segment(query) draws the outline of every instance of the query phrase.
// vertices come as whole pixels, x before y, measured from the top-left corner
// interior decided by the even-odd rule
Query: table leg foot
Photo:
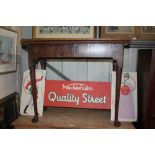
[[[32,120],[32,123],[34,123],[38,122],[38,116],[34,116]]]
[[[120,127],[121,125],[121,123],[117,120],[118,121],[114,121],[115,128],[116,127]]]

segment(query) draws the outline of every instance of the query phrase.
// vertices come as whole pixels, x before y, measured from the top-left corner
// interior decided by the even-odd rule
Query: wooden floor
[[[80,109],[62,108],[53,108],[49,107],[48,110],[43,113],[43,117],[41,117],[39,118],[39,122],[35,123],[31,123],[32,116],[19,116],[19,117],[16,121],[11,124],[14,125],[15,129],[52,129],[54,128],[59,129],[63,129],[67,128],[72,129],[112,129],[116,128],[110,120],[110,111],[97,110],[91,109]],[[134,126],[130,123],[126,122],[122,122],[122,126],[117,129],[134,129]]]

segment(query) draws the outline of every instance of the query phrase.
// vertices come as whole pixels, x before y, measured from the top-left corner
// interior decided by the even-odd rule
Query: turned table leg
[[[46,59],[42,59],[40,62],[41,66],[41,69],[46,70]],[[43,106],[43,111],[47,111],[47,106]]]
[[[46,59],[42,59],[41,61],[40,59],[41,69],[46,70]]]
[[[34,108],[34,112],[35,114],[32,120],[32,123],[34,123],[38,122],[38,116],[37,101],[37,92],[36,81],[36,77],[35,72],[36,64],[34,61],[32,65],[30,65],[29,69],[30,67],[30,74],[32,89],[32,93]]]
[[[122,67],[119,66],[117,62],[118,61],[114,61],[113,63],[113,67],[116,72],[116,88],[115,103],[115,119],[114,117],[115,121],[114,119],[114,124],[116,127],[120,127],[121,125],[121,124],[118,119],[119,105],[120,97],[120,93],[121,81],[122,71]]]

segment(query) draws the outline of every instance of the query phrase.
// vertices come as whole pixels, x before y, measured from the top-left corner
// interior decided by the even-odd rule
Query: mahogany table
[[[37,94],[35,78],[35,71],[36,65],[39,61],[42,69],[46,69],[46,60],[49,59],[102,59],[112,59],[114,68],[116,71],[116,95],[115,102],[116,100],[115,109],[115,116],[114,125],[116,126],[120,126],[121,124],[118,120],[118,111],[119,105],[120,91],[121,79],[123,62],[124,48],[124,42],[126,41],[107,41],[100,39],[78,39],[70,40],[72,39],[60,40],[61,39],[56,40],[27,39],[21,41],[23,49],[26,49],[28,52],[28,62],[30,70],[30,75],[32,86],[32,92],[34,107],[34,112],[35,114],[32,120],[33,124],[34,123],[38,121],[37,99]]]

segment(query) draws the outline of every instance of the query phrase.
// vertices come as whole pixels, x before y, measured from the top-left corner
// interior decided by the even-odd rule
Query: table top
[[[130,43],[130,40],[111,40],[99,39],[93,38],[95,39],[22,39],[21,42],[22,45],[36,44],[40,43],[38,44],[47,43],[45,44],[49,43],[47,44],[60,43]]]

